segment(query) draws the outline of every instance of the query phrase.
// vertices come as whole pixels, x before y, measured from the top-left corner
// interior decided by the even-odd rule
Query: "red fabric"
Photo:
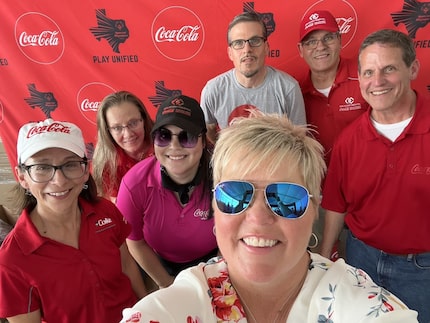
[[[115,197],[117,196],[119,187],[122,179],[129,169],[133,167],[138,161],[126,154],[121,148],[117,147],[117,154],[118,158],[117,161],[117,174],[116,179],[113,184],[110,181],[110,174],[106,168],[103,174],[103,186],[104,192],[108,192],[111,185],[112,185],[112,191],[110,192],[110,196]],[[142,160],[145,158],[153,155],[153,147],[150,148],[146,155],[142,156]]]
[[[357,76],[357,62],[354,60],[341,58],[337,74],[333,85],[328,97],[326,97],[315,89],[312,83],[309,73],[305,81],[301,83],[305,104],[307,122],[315,127],[316,133],[313,134],[323,146],[325,150],[326,163],[329,163],[332,148],[335,140],[342,130],[360,115],[368,109],[368,104],[362,97],[360,91]]]
[[[135,304],[136,299],[129,280],[122,272],[119,248],[124,242],[130,231],[130,226],[124,222],[122,215],[111,202],[104,200],[93,206],[84,200],[80,199],[82,214],[79,242],[79,250],[40,236],[30,219],[28,212],[24,211],[11,234],[5,240],[0,251],[0,317],[7,317],[42,309],[45,322],[96,322],[103,323],[120,321],[122,308]]]
[[[369,113],[365,113],[350,125],[339,137],[334,147],[323,193],[322,208],[342,213],[346,211],[345,222],[355,236],[369,245],[389,253],[402,254],[428,252],[430,248],[430,222],[427,210],[430,209],[430,189],[429,180],[430,150],[423,147],[430,147],[430,98],[421,96],[417,97],[417,107],[413,118],[405,130],[394,143],[377,133],[370,121]],[[407,229],[410,234],[404,234]]]
[[[139,95],[153,117],[159,104],[167,95],[180,92],[198,99],[202,88],[208,79],[231,68],[232,64],[227,55],[226,33],[228,24],[235,15],[244,11],[256,11],[263,15],[268,27],[270,51],[267,63],[294,76],[298,76],[307,70],[305,62],[299,57],[297,49],[301,17],[312,10],[329,10],[335,16],[342,34],[343,54],[346,58],[356,56],[359,44],[367,34],[379,28],[394,28],[408,33],[414,38],[421,63],[421,70],[414,86],[420,90],[427,91],[430,62],[427,58],[430,45],[430,26],[427,15],[421,13],[419,5],[426,2],[412,2],[412,7],[406,7],[405,0],[380,1],[308,0],[284,3],[278,0],[232,1],[223,0],[212,2],[196,0],[190,0],[178,5],[178,1],[170,0],[161,1],[131,0],[126,2],[80,1],[65,2],[50,0],[31,1],[24,0],[5,3],[1,7],[0,50],[0,135],[12,166],[16,165],[16,140],[19,127],[29,121],[43,120],[49,115],[54,119],[72,122],[82,128],[90,155],[96,143],[96,130],[95,117],[98,106],[103,97],[113,91],[125,89]]]

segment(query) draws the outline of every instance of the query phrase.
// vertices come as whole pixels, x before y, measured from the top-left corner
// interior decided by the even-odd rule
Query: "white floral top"
[[[371,322],[376,323],[417,322],[417,313],[409,309],[396,297],[386,290],[376,285],[365,272],[348,265],[341,259],[333,262],[317,254],[311,253],[311,262],[305,282],[290,312],[287,323],[367,323]],[[242,323],[247,322],[244,309],[236,292],[229,279],[228,268],[223,259],[215,258],[208,263],[196,266],[181,272],[170,287],[154,292],[141,300],[132,308],[124,309],[122,323],[136,322],[153,323],[166,323],[170,322],[197,323],[221,322]]]

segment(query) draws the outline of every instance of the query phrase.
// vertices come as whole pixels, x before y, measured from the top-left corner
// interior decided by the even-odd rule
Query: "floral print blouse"
[[[291,310],[286,323],[367,323],[371,322],[376,323],[417,322],[417,313],[409,309],[395,296],[386,290],[376,285],[366,273],[348,265],[341,259],[333,262],[317,254],[311,253],[311,261],[305,282]],[[180,273],[170,287],[155,292],[142,299],[132,308],[124,309],[122,323],[140,322],[149,323],[203,323],[214,322],[245,323],[247,320],[243,306],[230,280],[228,272],[228,266],[222,258],[214,258],[207,263],[190,268]]]

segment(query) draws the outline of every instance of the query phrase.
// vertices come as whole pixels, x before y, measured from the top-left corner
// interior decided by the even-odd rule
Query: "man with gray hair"
[[[328,256],[345,222],[349,229],[346,245],[346,260],[351,265],[365,270],[377,284],[395,294],[411,308],[418,311],[419,322],[430,323],[430,216],[430,177],[430,98],[411,89],[411,81],[417,77],[420,65],[411,38],[399,31],[384,29],[370,34],[362,43],[359,52],[359,82],[362,95],[372,108],[346,128],[335,143],[323,193],[322,207],[326,209],[324,236],[321,253]]]

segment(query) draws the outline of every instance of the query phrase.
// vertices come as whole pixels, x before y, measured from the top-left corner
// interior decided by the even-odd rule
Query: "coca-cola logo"
[[[77,94],[77,107],[79,111],[84,117],[88,121],[92,124],[96,125],[96,117],[98,109],[104,97],[113,92],[115,92],[115,89],[105,83],[95,82],[84,84],[80,89]]]
[[[204,43],[205,33],[202,22],[196,14],[187,8],[179,6],[173,6],[164,9],[157,14],[152,24],[151,31],[154,45],[159,52],[165,57],[171,60],[178,61],[183,61],[191,59],[199,53]]]
[[[209,210],[206,210],[196,209],[194,213],[194,217],[197,217],[201,219],[202,220],[207,220],[209,217]]]
[[[100,102],[92,102],[90,99],[86,98],[82,101],[81,106],[81,110],[84,111],[93,111],[97,112],[98,108],[100,104]]]
[[[411,174],[426,175],[430,175],[430,166],[423,166],[418,164],[414,164],[411,170]]]
[[[19,43],[22,47],[31,46],[38,46],[42,47],[47,46],[58,46],[59,42],[58,35],[59,31],[43,31],[39,34],[35,35],[30,35],[26,33],[28,32],[23,31],[19,37]]]
[[[43,134],[41,133],[58,132],[65,133],[69,134],[71,132],[71,128],[70,127],[60,123],[56,122],[46,126],[35,126],[29,129],[29,130],[26,137],[30,138],[36,135]]]
[[[176,30],[167,30],[164,25],[158,29],[155,34],[155,41],[160,43],[163,42],[176,42],[189,41],[193,42],[198,41],[199,37],[198,31],[201,27],[197,25],[193,26],[183,26]]]
[[[96,226],[100,227],[113,223],[112,219],[110,218],[105,217],[104,219],[100,219],[97,221],[96,222]]]
[[[15,26],[15,37],[17,45],[21,52],[30,60],[39,64],[52,64],[58,61],[62,56],[64,52],[64,37],[59,27],[54,20],[43,14],[35,12],[31,12],[21,15],[17,20]]]
[[[304,12],[304,16],[311,11],[326,10],[332,13],[335,18],[342,36],[342,47],[344,48],[348,46],[351,42],[355,35],[357,31],[357,14],[355,9],[348,1],[344,0],[323,0],[315,3],[311,6]],[[319,18],[318,15],[311,15],[310,19],[311,21]]]

